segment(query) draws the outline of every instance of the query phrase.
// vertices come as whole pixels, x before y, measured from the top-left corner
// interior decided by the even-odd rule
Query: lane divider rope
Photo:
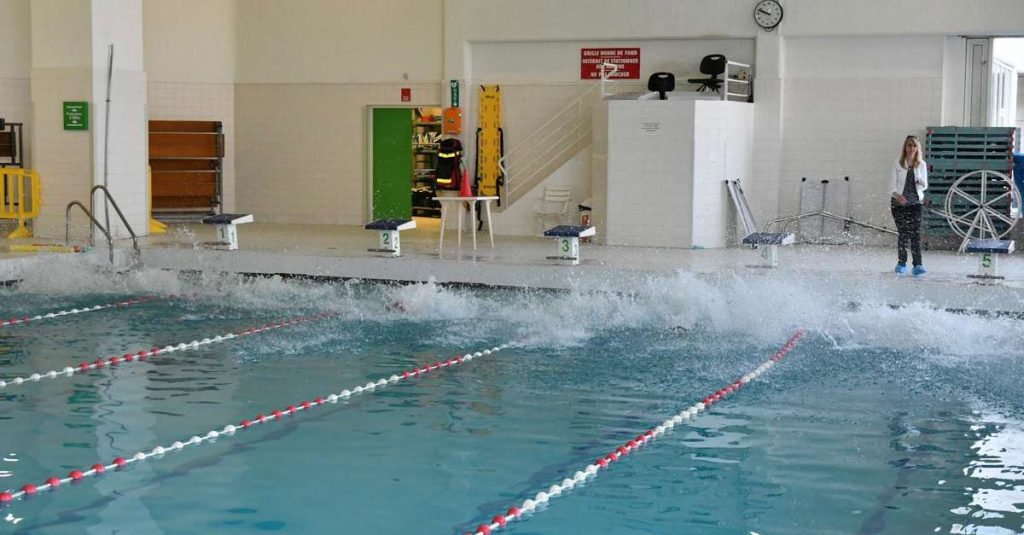
[[[753,370],[727,386],[717,391],[653,428],[647,430],[578,471],[570,478],[566,478],[517,506],[510,507],[506,513],[494,516],[489,524],[483,524],[467,535],[490,535],[494,532],[507,527],[510,522],[521,519],[524,514],[534,512],[538,506],[548,503],[551,498],[569,492],[576,486],[596,477],[600,470],[609,468],[612,463],[621,459],[662,435],[672,430],[674,426],[693,418],[698,414],[759,377],[770,369],[791,351],[805,334],[804,330],[799,330],[769,359]]]
[[[337,316],[337,313],[322,313],[311,316],[307,316],[269,323],[259,326],[200,340],[193,340],[187,343],[181,343],[126,353],[122,356],[113,356],[106,358],[98,358],[93,362],[84,361],[76,366],[68,366],[60,370],[52,370],[42,373],[33,373],[26,377],[18,377],[7,380],[0,380],[0,392],[8,387],[21,385],[27,382],[37,382],[43,379],[54,379],[73,376],[77,373],[83,373],[103,368],[107,366],[114,367],[130,364],[134,362],[145,361],[149,358],[159,355],[167,354],[179,351],[194,350],[204,346],[277,329]]]
[[[88,477],[100,476],[107,472],[124,468],[133,463],[145,461],[154,457],[160,458],[168,453],[180,451],[186,448],[212,442],[221,437],[230,437],[241,431],[247,430],[259,425],[281,420],[286,416],[293,416],[304,410],[309,410],[327,404],[335,404],[340,400],[348,399],[352,396],[361,394],[424,375],[433,371],[466,363],[475,358],[495,353],[512,346],[507,343],[492,348],[470,353],[441,362],[439,361],[381,379],[333,394],[272,411],[269,415],[262,413],[251,419],[244,419],[237,425],[229,424],[201,435],[195,435],[185,441],[176,441],[166,446],[157,446],[149,451],[141,451],[127,457],[117,457],[108,464],[95,464],[87,470],[73,470],[65,477],[49,477],[42,485],[26,484],[16,491],[10,490],[0,492],[0,506],[49,490],[53,491],[66,484],[79,482]]]
[[[131,299],[112,303],[81,308],[76,308],[43,314],[39,314],[30,317],[14,318],[7,320],[0,320],[0,328],[9,326],[25,324],[31,322],[56,318],[65,316],[97,311],[107,309],[125,307],[161,299],[161,296],[151,295],[147,295],[135,299]],[[166,298],[174,298],[177,296],[172,294]]]

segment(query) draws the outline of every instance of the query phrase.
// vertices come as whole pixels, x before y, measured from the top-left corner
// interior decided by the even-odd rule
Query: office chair
[[[727,60],[724,55],[718,54],[706,55],[701,61],[700,70],[701,73],[710,76],[706,78],[687,79],[688,83],[699,84],[697,92],[710,91],[719,92],[723,80],[718,76],[725,73]]]

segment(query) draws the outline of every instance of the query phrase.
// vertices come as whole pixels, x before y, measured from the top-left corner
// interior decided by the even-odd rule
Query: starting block
[[[388,256],[393,257],[399,257],[401,253],[400,231],[416,228],[416,222],[413,220],[397,219],[378,219],[370,222],[364,225],[365,229],[379,231],[379,248],[369,249],[370,252],[384,253]]]
[[[773,268],[778,266],[778,247],[788,245],[795,243],[795,236],[791,233],[776,233],[756,232],[747,235],[743,238],[742,243],[757,248],[761,248],[762,263],[755,267],[760,267]]]
[[[548,256],[547,259],[564,260],[570,262],[570,265],[579,265],[579,244],[580,238],[592,237],[596,235],[596,227],[589,226],[560,225],[547,230],[542,234],[546,237],[552,237],[558,239],[558,250],[559,254],[556,256]]]
[[[225,250],[238,250],[237,225],[254,222],[253,214],[219,214],[202,219],[202,223],[207,224],[213,224],[217,226],[218,237],[218,241],[211,244]]]
[[[998,257],[1010,254],[1015,250],[1015,242],[1011,240],[979,239],[971,239],[967,241],[963,252],[980,255],[978,273],[974,275],[967,275],[971,278],[988,279],[1003,279],[1003,276],[998,275],[997,266]]]

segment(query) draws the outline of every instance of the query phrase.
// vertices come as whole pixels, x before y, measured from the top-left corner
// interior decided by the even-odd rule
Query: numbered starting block
[[[761,249],[762,263],[751,267],[758,267],[773,268],[778,266],[778,247],[788,245],[795,243],[795,236],[791,233],[780,233],[754,232],[744,237],[742,243],[753,247]]]
[[[967,253],[979,255],[979,264],[978,273],[974,275],[969,275],[967,277],[983,279],[1001,279],[1005,277],[998,275],[997,265],[999,256],[1011,254],[1015,248],[1015,242],[1011,240],[977,239],[969,239],[966,244],[964,250]]]
[[[219,214],[202,219],[202,223],[216,225],[218,234],[218,241],[210,244],[218,248],[226,250],[238,250],[237,225],[248,223],[252,223],[254,219],[252,214]]]
[[[401,256],[401,248],[400,231],[416,228],[416,222],[412,220],[398,219],[378,219],[370,222],[364,225],[365,229],[379,231],[379,248],[369,249],[370,252],[384,253],[386,256],[395,257]]]
[[[559,254],[555,256],[547,256],[548,259],[562,260],[567,261],[572,265],[579,265],[579,260],[580,238],[592,237],[596,235],[596,228],[592,226],[584,226],[562,225],[551,228],[544,232],[545,237],[557,238],[558,252]]]

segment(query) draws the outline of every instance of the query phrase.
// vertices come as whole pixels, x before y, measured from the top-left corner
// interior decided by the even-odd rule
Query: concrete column
[[[42,184],[41,214],[36,224],[36,236],[64,237],[64,207],[73,199],[88,206],[90,187],[104,183],[104,163],[107,162],[107,185],[134,230],[141,236],[147,229],[147,175],[146,80],[142,57],[142,0],[34,0],[31,4],[32,65],[31,76],[33,167],[40,172]],[[63,103],[71,101],[88,102],[88,131],[64,130]],[[109,155],[104,160],[104,147],[108,53],[110,45],[114,45],[114,66],[111,88]],[[123,238],[129,236],[112,208],[109,214],[113,235]],[[73,220],[77,236],[84,236],[88,228],[85,217],[76,211]],[[101,195],[97,193],[97,219],[106,224]]]
[[[784,184],[781,176],[783,127],[784,57],[784,39],[777,30],[772,32],[760,32],[756,38],[755,47],[756,67],[754,73],[754,133],[753,176],[748,179],[749,187],[744,185],[748,199],[757,222],[761,224],[778,216],[780,209],[779,202],[780,188],[789,186]]]

